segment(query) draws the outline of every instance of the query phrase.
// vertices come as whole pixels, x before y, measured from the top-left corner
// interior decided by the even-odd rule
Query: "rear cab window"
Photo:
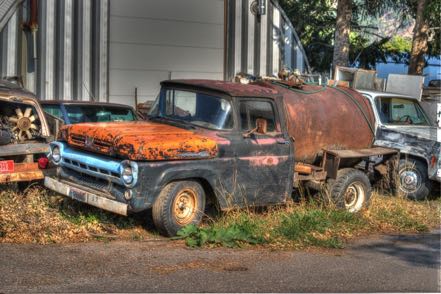
[[[258,128],[258,122],[264,120],[266,125],[266,130],[265,135],[276,135],[281,133],[280,126],[279,122],[278,122],[273,102],[266,100],[262,100],[258,99],[248,100],[244,99],[239,101],[239,105],[240,127],[243,132],[250,131],[254,129]]]

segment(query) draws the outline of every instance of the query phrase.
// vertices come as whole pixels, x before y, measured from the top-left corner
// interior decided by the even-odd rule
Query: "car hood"
[[[390,128],[390,130],[400,133],[413,136],[418,138],[432,141],[436,141],[437,139],[437,129],[436,127],[428,126],[400,126],[398,127]]]
[[[86,123],[63,126],[61,133],[61,137],[71,146],[90,151],[107,155],[116,156],[133,160],[144,160],[148,161],[169,160],[195,159],[212,158],[216,156],[218,151],[216,141],[192,131],[161,123],[141,121],[135,122]]]

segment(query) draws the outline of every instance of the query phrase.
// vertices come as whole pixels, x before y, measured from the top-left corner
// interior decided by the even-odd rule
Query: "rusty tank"
[[[282,95],[287,115],[288,133],[295,141],[295,155],[296,161],[308,163],[316,163],[323,149],[359,149],[371,147],[374,140],[375,130],[375,118],[374,113],[368,100],[355,90],[343,87],[326,87],[314,85],[303,85],[301,89],[290,87],[280,82],[262,82],[262,86],[271,87]]]

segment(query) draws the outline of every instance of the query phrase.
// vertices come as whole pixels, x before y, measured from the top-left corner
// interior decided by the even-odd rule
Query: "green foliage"
[[[348,228],[362,225],[363,223],[359,216],[342,210],[329,210],[314,209],[300,212],[294,212],[283,217],[279,227],[277,228],[277,232],[286,239],[299,242],[308,245],[333,248],[339,248],[343,247],[343,242],[339,237],[334,235],[331,231],[336,231],[343,226]]]
[[[410,38],[406,38],[401,36],[393,36],[389,41],[384,44],[384,49],[391,53],[400,54],[409,54],[411,50],[412,45],[412,41]]]
[[[397,62],[407,62],[410,56],[411,40],[395,35],[392,29],[387,35],[378,34],[378,27],[379,19],[386,14],[390,14],[390,18],[397,22],[397,28],[408,27],[413,21],[415,17],[417,0],[353,0],[353,15],[351,25],[350,54],[349,58],[350,64],[358,63],[361,68],[373,68],[378,61],[385,62],[387,57],[391,57]],[[297,0],[278,0],[284,9],[294,26],[305,49],[309,61],[314,71],[321,72],[328,72],[332,63],[334,38],[336,18],[336,1],[318,0],[305,1]],[[430,33],[431,37],[429,44],[429,55],[434,56],[441,55],[441,6],[441,0],[429,0],[426,11],[426,17],[432,29]]]
[[[429,230],[427,225],[421,223],[415,219],[407,212],[401,207],[395,207],[392,209],[379,209],[378,216],[379,220],[386,222],[402,230],[414,230],[418,232],[426,232]]]
[[[428,34],[432,36],[429,39],[429,43],[428,54],[432,56],[441,56],[441,1],[437,0],[429,0],[425,12],[425,16],[432,31]]]
[[[309,61],[314,71],[321,72],[328,71],[333,58],[333,43],[335,27],[336,10],[332,3],[335,1],[325,0],[302,1],[294,0],[280,0],[279,3],[284,9],[291,21],[305,49]]]
[[[232,248],[235,247],[239,247],[243,244],[261,244],[266,241],[261,237],[256,236],[253,232],[254,229],[252,224],[248,222],[245,223],[235,223],[225,227],[217,227],[213,226],[206,228],[199,228],[192,224],[185,227],[177,233],[178,238],[185,239],[187,245],[191,247],[199,247],[210,244],[213,245],[219,245]]]

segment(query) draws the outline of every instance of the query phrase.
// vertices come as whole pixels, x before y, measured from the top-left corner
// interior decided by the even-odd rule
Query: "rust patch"
[[[318,154],[320,154],[322,149],[330,147],[337,142],[345,149],[357,149],[368,148],[372,146],[374,135],[370,128],[375,125],[375,117],[369,101],[359,93],[351,89],[341,89],[349,95],[346,95],[334,88],[322,88],[318,86],[308,85],[304,85],[302,92],[290,90],[276,85],[271,85],[283,95],[283,99],[286,106],[288,122],[288,132],[291,137],[295,139],[295,160],[313,164]],[[368,124],[363,115],[367,116]]]
[[[288,156],[251,156],[247,157],[239,157],[239,160],[249,161],[250,165],[255,167],[258,166],[274,166],[278,165],[281,161],[286,161],[288,158]]]
[[[200,134],[169,125],[152,122],[114,122],[110,123],[80,124],[66,126],[62,129],[67,133],[66,137],[69,145],[83,149],[107,155],[118,155],[133,160],[146,160],[146,161],[213,158],[218,154],[217,142],[213,139]]]
[[[14,168],[14,172],[10,173],[0,174],[0,183],[18,182],[27,181],[40,180],[44,178],[44,174],[39,168],[37,163],[15,163]]]

